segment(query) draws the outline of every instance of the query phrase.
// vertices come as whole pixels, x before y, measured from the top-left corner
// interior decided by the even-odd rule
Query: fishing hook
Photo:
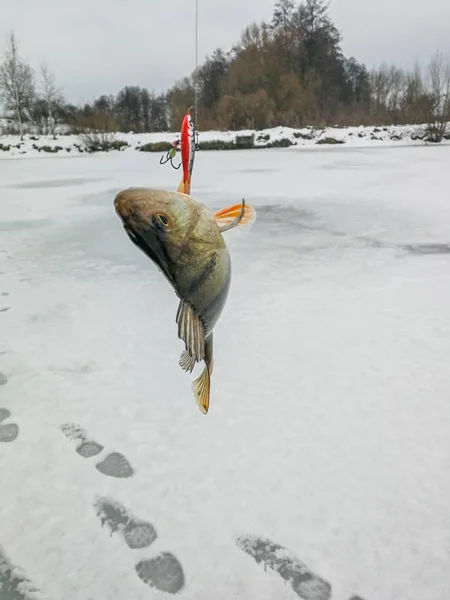
[[[231,229],[237,226],[241,221],[244,216],[245,212],[245,199],[242,199],[242,204],[240,213],[232,222],[227,225],[220,228],[220,232],[222,233]]]
[[[181,166],[182,162],[181,160],[178,166],[176,166],[173,162],[173,157],[169,155],[171,151],[170,149],[167,153],[160,158],[160,164],[163,165],[170,161],[170,162],[173,169],[178,170]]]

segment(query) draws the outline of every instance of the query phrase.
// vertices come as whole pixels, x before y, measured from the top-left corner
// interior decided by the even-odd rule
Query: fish
[[[191,196],[180,192],[162,190],[144,187],[121,190],[114,199],[114,207],[129,238],[160,270],[172,287],[180,301],[175,320],[178,327],[178,337],[186,344],[178,363],[184,371],[192,373],[196,363],[203,361],[205,366],[201,374],[192,384],[195,400],[201,412],[207,415],[210,402],[211,376],[214,368],[213,345],[213,331],[227,301],[231,279],[231,258],[222,233],[236,227],[251,227],[256,218],[256,210],[244,201],[214,212]]]

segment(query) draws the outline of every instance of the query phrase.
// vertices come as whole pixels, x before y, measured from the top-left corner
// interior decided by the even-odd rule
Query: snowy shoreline
[[[340,128],[332,127],[321,129],[308,128],[296,129],[282,126],[264,130],[218,131],[200,131],[199,144],[217,142],[228,143],[235,142],[238,136],[254,136],[254,149],[269,147],[309,148],[314,147],[368,147],[406,145],[423,145],[423,126],[411,125],[394,126],[364,126]],[[0,135],[0,158],[73,156],[87,153],[78,135],[68,135],[58,134],[56,141],[49,135],[36,135],[26,134],[23,141],[16,135]],[[138,133],[114,133],[116,141],[126,143],[118,150],[109,150],[113,153],[139,151],[145,144],[171,143],[179,137],[178,132]],[[450,138],[441,143],[450,144]],[[164,150],[158,150],[161,154]]]

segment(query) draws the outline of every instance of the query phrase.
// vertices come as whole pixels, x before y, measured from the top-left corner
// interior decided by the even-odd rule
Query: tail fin
[[[214,213],[215,218],[220,230],[223,231],[229,229],[232,224],[240,215],[242,211],[242,203],[226,207]],[[244,212],[237,226],[241,227],[244,226],[249,229],[256,219],[256,210],[250,205],[245,203],[244,208]]]
[[[201,375],[192,383],[192,387],[196,400],[198,406],[200,410],[203,414],[207,414],[209,408],[210,396],[210,376],[209,371],[206,365]]]

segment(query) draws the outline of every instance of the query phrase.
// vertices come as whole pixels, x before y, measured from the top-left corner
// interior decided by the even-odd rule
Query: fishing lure
[[[192,106],[186,114],[182,122],[180,139],[175,141],[171,149],[164,155],[160,158],[160,164],[163,165],[170,162],[172,167],[177,170],[183,167],[183,175],[177,191],[186,194],[190,194],[191,181],[194,163],[195,153],[198,148],[198,133],[191,116]],[[176,166],[173,161],[181,145],[181,162]]]
[[[191,117],[191,110],[195,107],[190,107],[183,120],[181,130],[181,149],[183,172],[183,177],[176,191],[190,195],[192,173],[194,164],[195,153],[198,148],[198,133]]]

